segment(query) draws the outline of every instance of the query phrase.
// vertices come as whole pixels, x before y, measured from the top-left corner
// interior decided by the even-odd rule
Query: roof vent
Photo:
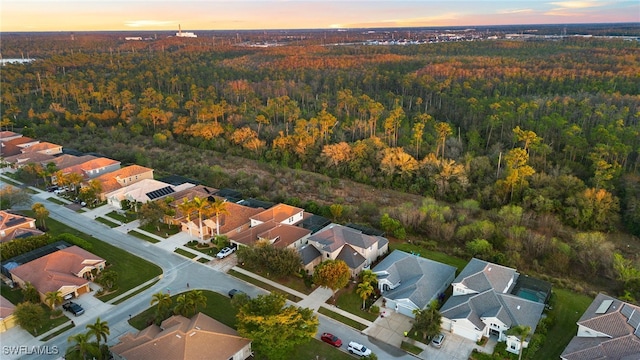
[[[521,306],[519,305],[518,304],[517,309],[520,310]]]
[[[191,337],[195,335],[197,333],[195,331],[189,334],[190,338]]]
[[[183,338],[178,334],[176,334],[177,339],[178,338]]]
[[[201,330],[202,329],[198,326],[195,326],[196,331],[197,330]]]

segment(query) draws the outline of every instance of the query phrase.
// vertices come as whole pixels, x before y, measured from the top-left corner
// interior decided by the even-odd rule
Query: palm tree
[[[54,310],[57,304],[62,302],[63,298],[60,291],[56,290],[57,291],[47,292],[45,295],[45,302],[50,306],[52,310]]]
[[[225,201],[217,199],[212,203],[210,204],[212,213],[214,213],[216,217],[216,235],[220,236],[220,228],[219,219],[220,215],[229,215],[229,211],[227,207],[226,201]]]
[[[374,289],[370,282],[363,282],[358,285],[356,292],[362,299],[363,303],[362,309],[366,309],[365,308],[366,299],[373,293]]]
[[[377,282],[377,275],[371,270],[364,270],[360,272],[361,281],[363,282],[367,282],[372,284],[376,284]]]
[[[152,299],[150,305],[157,304],[156,311],[156,319],[164,318],[165,314],[172,304],[172,300],[170,295],[162,292],[159,292],[152,295]]]
[[[102,338],[106,343],[108,335],[110,335],[110,329],[108,325],[107,321],[101,321],[98,316],[94,324],[89,324],[85,326],[88,330],[88,334],[93,335],[96,339],[97,344],[100,349],[100,342]]]
[[[189,298],[187,298],[185,294],[180,294],[176,299],[176,304],[173,310],[173,314],[181,315],[185,317],[189,317],[188,315],[190,314],[192,307],[191,302]]]
[[[188,302],[192,306],[194,314],[198,312],[198,308],[200,307],[205,308],[207,303],[207,297],[203,294],[201,290],[192,290],[188,292],[187,291],[186,295]]]
[[[35,214],[36,218],[40,221],[42,228],[46,230],[46,224],[45,220],[50,214],[48,210],[42,203],[36,203],[32,205],[32,210]]]
[[[524,346],[524,342],[526,338],[530,333],[531,331],[531,327],[529,326],[522,325],[518,325],[507,330],[506,334],[515,336],[519,339],[520,343],[519,352],[519,360],[521,360]]]
[[[91,335],[87,332],[88,333],[81,333],[73,335],[68,338],[68,342],[75,343],[67,349],[65,356],[66,359],[90,359],[100,356],[99,348],[97,347],[95,342],[90,342],[89,339]]]
[[[203,215],[207,216],[211,214],[211,209],[210,204],[207,198],[194,197],[192,201],[193,203],[193,210],[198,211],[199,223],[200,241],[203,242],[204,240],[204,236],[202,224],[202,219]]]
[[[81,174],[72,172],[67,175],[67,180],[70,185],[72,185],[75,194],[77,194],[81,183],[83,182],[84,178]]]
[[[182,203],[178,205],[179,210],[186,216],[188,227],[189,225],[189,233],[190,237],[192,235],[191,231],[191,227],[189,223],[191,222],[191,217],[190,219],[191,214],[194,210],[194,206],[192,201],[191,201],[186,198],[184,198]]]

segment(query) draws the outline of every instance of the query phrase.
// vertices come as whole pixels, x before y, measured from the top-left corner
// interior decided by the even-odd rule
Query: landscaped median
[[[199,255],[195,254],[194,254],[186,250],[179,248],[177,248],[173,251],[178,254],[186,257],[190,259],[193,259]]]

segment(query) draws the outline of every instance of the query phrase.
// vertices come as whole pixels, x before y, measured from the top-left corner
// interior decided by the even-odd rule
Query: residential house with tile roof
[[[36,288],[43,302],[47,292],[59,291],[64,299],[74,298],[90,291],[89,283],[94,277],[94,273],[98,273],[104,269],[106,262],[105,260],[77,246],[72,246],[54,252],[21,265],[10,270],[11,277],[13,282],[23,288],[28,281]]]
[[[380,257],[388,252],[388,241],[385,237],[377,236],[367,235],[358,230],[337,224],[333,223],[310,236],[308,239],[308,243],[313,246],[320,252],[321,256],[308,262],[303,264],[306,270],[313,273],[312,264],[326,260],[342,260],[346,262],[350,269],[353,277],[357,276],[362,270],[367,268]]]
[[[21,151],[23,154],[28,153],[33,153],[35,152],[43,154],[52,155],[57,155],[62,153],[63,146],[47,142],[39,142],[23,149]]]
[[[102,188],[102,192],[100,195],[101,200],[106,200],[106,194],[107,194],[127,186],[146,179],[153,179],[153,169],[137,165],[130,165],[98,176],[93,179],[99,182]]]
[[[577,334],[566,347],[560,357],[564,360],[597,360],[601,359],[616,360],[623,360],[640,359],[640,307],[600,293],[596,297],[578,321],[578,327]]]
[[[271,220],[275,222],[290,225],[295,225],[304,219],[304,210],[287,204],[280,203],[268,209],[264,210],[251,218],[251,225],[252,227]]]
[[[300,227],[282,223],[278,223],[273,220],[268,221],[249,228],[239,233],[229,235],[229,239],[232,244],[239,246],[253,246],[260,241],[266,241],[277,248],[290,248],[295,250],[300,248],[306,243],[311,231]]]
[[[512,294],[519,276],[515,269],[473,258],[452,283],[453,293],[441,308],[443,329],[477,342],[483,337],[496,336],[499,341],[507,341],[507,350],[518,355],[521,346],[527,347],[530,336],[534,333],[545,306],[544,301],[533,301],[524,288],[518,288],[518,294]],[[515,336],[506,336],[506,330],[519,325],[531,327],[531,331],[524,344],[520,344],[520,340]]]
[[[128,333],[119,338],[119,343],[110,347],[111,352],[116,360],[148,360],[171,359],[208,360],[244,360],[252,356],[251,345],[251,340],[240,336],[235,330],[202,313],[198,313],[190,319],[177,315],[164,320],[160,326],[152,325],[135,334]]]
[[[32,218],[0,210],[0,242],[6,242],[14,239],[40,235],[45,234],[36,228],[36,220]]]
[[[106,194],[105,197],[108,203],[112,206],[121,209],[122,207],[122,201],[126,200],[132,203],[141,203],[143,204],[149,201],[160,199],[173,194],[173,193],[195,186],[192,184],[186,183],[178,186],[174,186],[154,179],[144,179],[131,184]]]
[[[0,154],[3,158],[20,154],[22,151],[24,149],[34,145],[40,142],[39,140],[33,139],[29,137],[22,136],[6,141],[0,141]]]
[[[0,333],[4,332],[9,329],[17,325],[16,317],[14,315],[15,306],[8,300],[0,295]]]
[[[73,165],[65,168],[61,168],[60,171],[64,174],[76,173],[81,175],[86,180],[95,178],[103,174],[112,172],[116,170],[120,169],[121,162],[116,160],[102,157],[98,157],[79,164]]]
[[[29,152],[25,153],[22,153],[4,158],[4,162],[10,165],[12,169],[18,169],[30,163],[38,164],[42,164],[44,166],[49,163],[53,163],[56,158],[55,156],[47,154],[43,154],[38,152]]]
[[[425,309],[433,300],[437,300],[446,290],[455,278],[456,271],[455,267],[424,258],[398,250],[394,250],[372,269],[378,280],[378,288],[386,301],[386,306],[404,315],[415,318],[413,311]]]
[[[0,131],[0,142],[6,142],[23,136],[22,134],[13,132],[14,131]]]

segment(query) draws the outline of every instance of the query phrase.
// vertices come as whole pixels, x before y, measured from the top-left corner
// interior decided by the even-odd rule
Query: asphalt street
[[[85,314],[74,320],[77,326],[44,343],[32,338],[28,344],[2,344],[9,345],[42,346],[60,349],[60,355],[26,355],[20,359],[56,359],[63,355],[68,345],[68,337],[85,331],[85,325],[94,322],[97,317],[109,323],[111,331],[108,341],[110,345],[117,343],[119,337],[128,332],[137,332],[127,323],[130,315],[135,315],[149,307],[152,294],[169,290],[172,294],[186,291],[186,284],[189,283],[191,289],[204,289],[226,294],[232,288],[240,289],[254,297],[266,291],[205,265],[160,248],[150,243],[112,229],[94,220],[87,216],[46,200],[52,194],[42,193],[34,195],[33,200],[45,204],[50,213],[50,217],[67,225],[127,251],[160,266],[163,271],[163,277],[153,286],[115,306],[105,304],[94,309],[88,309]],[[369,337],[350,327],[319,314],[320,324],[317,337],[323,332],[332,332],[343,340],[342,350],[346,351],[346,345],[350,341],[357,341],[368,347],[381,359],[413,359],[416,358],[395,347],[376,340],[371,341]]]

